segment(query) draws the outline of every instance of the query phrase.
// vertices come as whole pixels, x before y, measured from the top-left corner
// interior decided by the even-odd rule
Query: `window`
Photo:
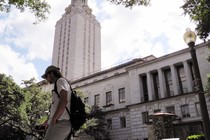
[[[106,92],[106,105],[110,105],[112,102],[112,92],[110,91],[108,92]]]
[[[159,99],[160,90],[159,83],[158,73],[156,72],[152,74],[153,79],[154,91],[154,95],[156,96],[154,96],[156,101],[158,99]]]
[[[142,75],[141,77],[143,90],[143,100],[141,101],[146,102],[149,100],[148,94],[147,81],[147,76],[146,75]]]
[[[125,88],[121,88],[120,90],[119,88],[119,103],[121,103],[125,102]]]
[[[185,118],[190,117],[189,106],[188,104],[184,104],[186,105],[182,105],[181,108],[182,117]]]
[[[99,106],[100,99],[100,95],[98,94],[96,95],[95,96],[95,100],[93,101],[95,101],[94,105],[97,106]]]
[[[175,107],[173,106],[169,106],[167,107],[166,108],[166,112],[169,113],[175,114]]]
[[[126,126],[126,118],[125,117],[121,117],[120,120],[120,124],[121,128],[125,128]]]
[[[112,119],[107,119],[107,127],[108,129],[112,129]]]
[[[198,102],[196,103],[195,104],[196,108],[197,116],[201,116],[200,103]]]
[[[84,98],[84,103],[87,104],[88,104],[89,100],[89,98],[87,97]]]
[[[162,111],[160,109],[156,109],[155,111],[154,109],[154,113],[157,113]]]
[[[149,123],[148,112],[142,112],[142,118],[143,124],[147,123],[148,121]]]

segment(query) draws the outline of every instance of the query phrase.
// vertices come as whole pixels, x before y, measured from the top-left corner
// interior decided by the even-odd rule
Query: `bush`
[[[186,140],[205,140],[205,138],[203,134],[196,134],[198,135],[194,135],[188,136]]]

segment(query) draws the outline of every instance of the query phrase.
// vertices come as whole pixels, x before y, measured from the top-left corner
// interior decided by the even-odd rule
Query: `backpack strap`
[[[60,97],[60,95],[57,90],[57,82],[58,78],[55,82],[54,87],[55,88],[51,91],[54,91],[57,95],[59,99]],[[65,108],[69,115],[70,117],[70,112],[68,108],[65,106]],[[72,91],[72,88],[71,89]]]

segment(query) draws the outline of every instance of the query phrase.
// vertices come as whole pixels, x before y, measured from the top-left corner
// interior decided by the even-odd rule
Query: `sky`
[[[184,4],[183,0],[157,0],[151,1],[151,4],[147,7],[139,6],[135,6],[131,9],[123,6],[117,6],[105,0],[88,0],[88,4],[96,18],[101,23],[101,59],[102,69],[106,69],[119,64],[126,62],[135,58],[141,58],[149,55],[153,55],[159,57],[188,47],[183,40],[183,35],[188,27],[189,28],[194,31],[195,25],[189,18],[183,14],[183,11],[180,7]],[[35,20],[34,15],[27,11],[20,13],[17,9],[12,9],[10,13],[6,13],[0,12],[0,72],[12,77],[16,83],[21,84],[23,80],[29,80],[30,78],[34,78],[38,81],[42,80],[41,76],[44,72],[46,67],[51,64],[52,53],[54,38],[55,25],[65,11],[65,9],[72,2],[69,0],[63,0],[57,1],[47,0],[51,6],[50,13],[48,16],[48,20],[35,25],[33,23]],[[196,44],[201,43],[201,40],[197,39]]]

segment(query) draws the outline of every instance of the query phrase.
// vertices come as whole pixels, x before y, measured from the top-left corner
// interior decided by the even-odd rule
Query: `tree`
[[[22,122],[22,118],[20,112],[21,109],[20,108],[21,105],[24,101],[24,96],[21,88],[15,83],[11,77],[7,77],[6,75],[2,74],[0,74],[0,118],[0,139],[2,140],[20,139],[21,139],[26,136],[25,135],[21,128]]]
[[[11,140],[16,139],[23,140],[26,135],[32,136],[36,138],[41,140],[42,136],[39,132],[35,131],[35,125],[36,125],[45,121],[46,117],[45,111],[48,110],[50,94],[48,93],[42,92],[40,87],[36,84],[34,83],[34,79],[28,80],[23,82],[24,86],[24,88],[22,88],[14,82],[11,76],[7,76],[3,74],[0,74],[0,109],[1,107],[0,114],[0,139],[3,140]]]
[[[40,140],[43,139],[44,133],[45,132],[36,131],[34,126],[42,124],[46,119],[47,121],[49,107],[51,102],[50,97],[51,94],[49,93],[43,92],[38,84],[35,83],[35,79],[33,78],[29,80],[24,80],[23,83],[25,88],[23,89],[25,96],[25,103],[26,104],[22,105],[22,109],[27,112],[23,112],[26,113],[23,120],[24,122],[24,130],[27,134],[35,137]]]
[[[209,36],[210,32],[210,1],[208,0],[186,0],[184,5],[180,7],[184,10],[184,14],[187,15],[189,15],[190,19],[196,24],[196,28],[197,34],[199,38],[205,41],[208,36]],[[120,4],[126,6],[124,7],[129,7],[131,8],[136,5],[148,6],[150,4],[150,0],[107,0],[110,1],[110,2],[118,5]]]
[[[97,140],[101,140],[102,138],[104,139],[108,139],[108,136],[109,134],[106,128],[107,124],[106,118],[105,117],[105,113],[97,106],[92,106],[92,107],[89,113],[88,114],[87,118],[88,118],[87,122],[83,125],[82,130],[87,134],[94,137]]]
[[[33,13],[35,16],[37,20],[36,19],[35,24],[41,22],[41,21],[45,21],[47,18],[46,14],[49,13],[50,5],[44,0],[0,0],[0,11],[5,12],[10,12],[12,7],[14,7],[21,11],[19,12],[24,12],[25,9],[29,9],[31,13]]]
[[[196,23],[196,27],[197,35],[200,37],[198,38],[205,40],[209,36],[210,32],[210,1],[208,0],[187,0],[183,6],[181,7],[184,9],[184,13],[190,16],[191,20],[195,22]]]
[[[110,1],[110,2],[115,4],[118,5],[124,5],[126,7],[130,7],[130,8],[134,6],[135,5],[139,5],[137,6],[143,5],[144,6],[148,6],[148,5],[150,2],[150,0],[107,0]]]

